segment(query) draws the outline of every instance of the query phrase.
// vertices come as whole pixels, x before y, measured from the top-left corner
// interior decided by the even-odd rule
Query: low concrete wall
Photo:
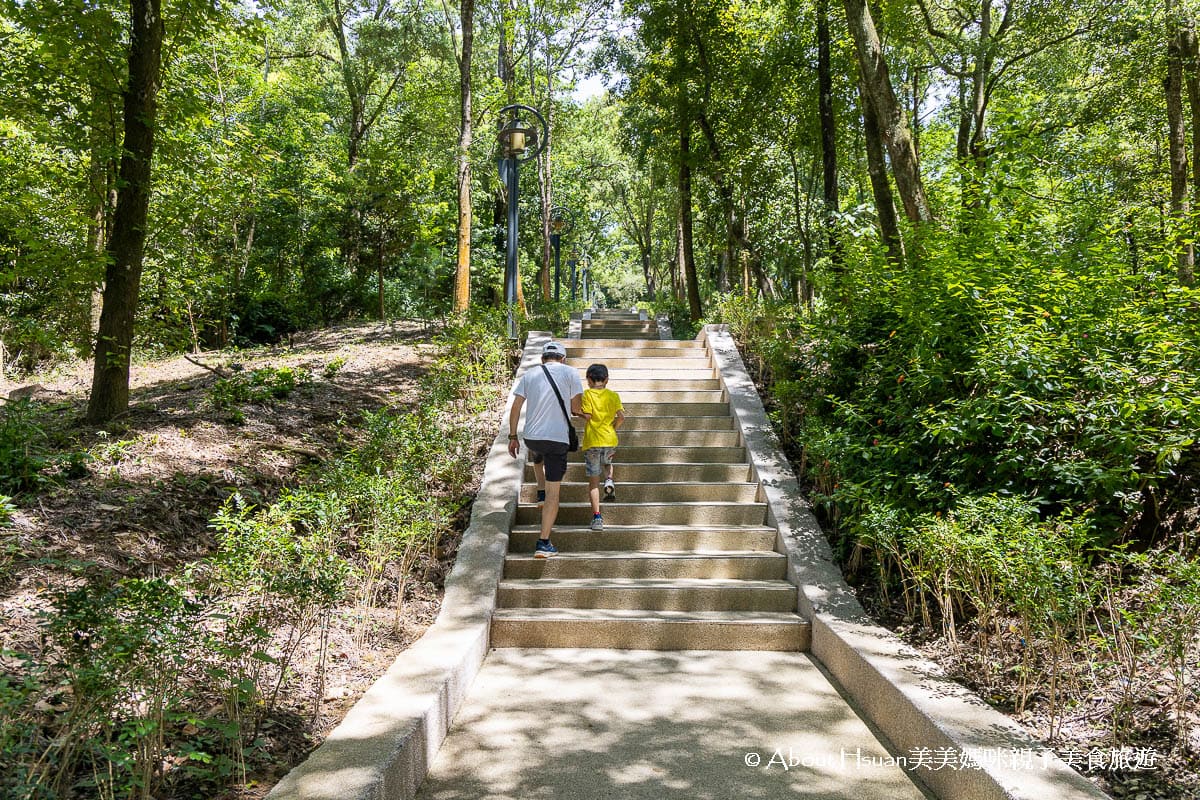
[[[997,712],[964,687],[943,677],[939,668],[869,618],[833,560],[827,540],[802,493],[733,340],[725,325],[708,325],[696,337],[706,345],[719,372],[768,505],[768,522],[779,529],[777,549],[787,555],[789,579],[799,587],[797,609],[812,622],[812,653],[891,744],[896,755],[909,758],[909,772],[944,800],[1095,800],[1108,797],[1002,713]],[[961,755],[972,756],[978,768],[962,768],[957,760]]]
[[[447,580],[441,612],[435,622],[417,642],[404,652],[348,713],[343,721],[307,760],[291,771],[268,795],[269,800],[403,800],[413,797],[435,756],[488,651],[491,619],[524,469],[524,455],[514,459],[507,454],[507,419],[514,398],[511,392],[486,462],[482,482],[454,567]],[[528,336],[517,378],[531,365],[540,363],[541,346],[550,335],[535,331]]]

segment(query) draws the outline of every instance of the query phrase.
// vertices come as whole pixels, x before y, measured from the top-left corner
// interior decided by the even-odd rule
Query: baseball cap
[[[564,346],[558,342],[550,341],[543,346],[542,353],[543,356],[550,355],[554,355],[562,358],[566,358],[566,350]]]

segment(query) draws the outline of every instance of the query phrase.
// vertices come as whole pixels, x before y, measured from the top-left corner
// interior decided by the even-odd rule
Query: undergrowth
[[[398,625],[408,583],[419,561],[427,558],[462,522],[478,457],[490,438],[477,421],[499,401],[511,375],[510,349],[495,319],[453,322],[438,341],[439,359],[425,377],[413,412],[382,409],[345,424],[346,451],[303,475],[297,486],[274,502],[259,507],[234,494],[210,522],[218,541],[216,552],[175,573],[151,578],[126,578],[77,565],[71,586],[53,593],[41,618],[42,644],[37,652],[0,651],[0,798],[106,798],[211,797],[245,780],[248,772],[271,758],[269,728],[285,693],[297,691],[292,666],[302,644],[315,640],[324,648],[334,610],[351,604],[365,620],[369,609],[391,605]],[[278,401],[312,380],[306,372],[258,369],[217,385],[211,394],[214,406]],[[7,484],[20,491],[38,483],[46,457],[36,441],[21,449],[6,432],[15,425],[36,431],[36,418],[17,407],[0,428],[0,459]],[[0,525],[10,513],[7,497],[2,499]]]
[[[1196,764],[1195,737],[1200,610],[1197,513],[1200,509],[1200,320],[1200,292],[1175,284],[1171,273],[1128,275],[1099,258],[1094,264],[998,249],[980,258],[930,242],[926,253],[901,270],[871,260],[830,281],[829,300],[808,308],[732,296],[721,299],[714,316],[727,324],[764,391],[769,412],[814,501],[844,570],[879,612],[907,629],[937,637],[965,677],[994,702],[1021,717],[1036,708],[1043,736],[1058,741],[1067,722],[1101,742],[1118,745],[1152,741],[1181,763]]]

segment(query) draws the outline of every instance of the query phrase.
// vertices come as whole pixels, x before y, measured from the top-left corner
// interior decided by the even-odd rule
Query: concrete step
[[[709,579],[766,580],[784,580],[787,561],[786,556],[772,551],[700,551],[654,552],[584,551],[580,552],[563,552],[552,558],[535,558],[532,552],[511,554],[506,557],[503,578],[508,579],[560,578]]]
[[[622,482],[619,487],[617,498],[621,503],[710,502],[755,503],[758,495],[758,483],[726,483],[710,482],[680,483],[644,483]],[[560,493],[560,503],[588,503],[589,484],[582,481],[563,481]],[[536,498],[536,483],[525,483],[520,490],[520,503],[533,503]],[[602,502],[602,513],[612,503]]]
[[[622,401],[626,416],[664,417],[685,416],[730,416],[730,408],[728,402],[684,402],[660,400],[656,402],[633,401],[623,396]]]
[[[707,356],[703,348],[688,349],[661,347],[642,347],[638,348],[620,347],[597,347],[580,345],[567,348],[568,363],[574,363],[578,361],[603,362],[610,358],[669,358],[680,357],[703,358]]]
[[[584,526],[556,526],[553,535],[553,543],[563,553],[591,551],[679,552],[692,550],[708,552],[732,550],[739,551],[773,551],[776,541],[776,530],[765,526],[621,526],[606,522],[605,529],[597,533]],[[514,526],[509,539],[509,552],[516,554],[532,554],[539,532],[537,525]]]
[[[739,431],[733,430],[628,430],[622,426],[617,432],[619,441],[618,454],[621,447],[653,447],[658,446],[681,447],[737,447],[741,444]],[[583,425],[576,425],[582,440]]]
[[[633,579],[608,578],[565,579],[543,578],[503,580],[499,583],[498,606],[505,608],[537,608],[646,609],[660,611],[751,611],[794,612],[798,602],[798,587],[784,581],[713,579]]]
[[[693,351],[699,354],[707,353],[705,346],[692,340],[667,339],[635,340],[616,339],[607,341],[603,339],[591,338],[585,340],[574,338],[555,339],[569,350],[574,347],[585,348],[618,348],[624,351],[639,352],[643,348]]]
[[[706,371],[708,377],[716,377],[711,361],[705,356],[682,355],[671,357],[652,357],[644,358],[627,353],[623,356],[606,358],[601,362],[611,370],[637,370],[668,371],[687,370]],[[567,363],[581,370],[581,376],[588,365],[600,359],[581,358]]]
[[[615,384],[633,380],[719,380],[712,369],[707,367],[702,369],[669,369],[609,368],[610,388],[616,388]],[[586,370],[591,363],[604,363],[607,367],[607,362],[578,360],[569,364],[575,367],[582,381],[586,379]]]
[[[620,460],[615,465],[614,473],[618,489],[626,482],[655,483],[688,482],[744,482],[750,479],[751,472],[747,463],[633,463]],[[586,482],[585,465],[581,462],[568,463],[564,482]],[[526,465],[524,480],[529,483],[536,478],[532,465]],[[623,460],[625,453],[618,448],[618,458]]]
[[[645,371],[645,377],[632,377],[628,375],[618,376],[611,376],[607,388],[611,389],[624,397],[627,392],[687,391],[717,391],[721,389],[720,381],[715,378],[691,378],[649,377],[654,375],[654,371]],[[587,388],[586,379],[583,385]]]
[[[634,446],[622,446],[619,450],[619,458],[632,463],[636,462],[653,463],[659,462],[678,463],[745,463],[746,456],[744,447]],[[584,458],[581,450],[568,455],[568,462],[583,462]]]
[[[680,416],[676,417],[638,417],[627,414],[620,429],[621,433],[636,430],[733,430],[733,418],[725,416],[697,417]]]
[[[628,409],[629,405],[645,403],[653,404],[676,403],[698,404],[721,403],[727,401],[722,390],[657,390],[653,391],[620,391],[623,406]]]
[[[657,502],[635,503],[613,502],[605,503],[602,511],[606,524],[625,525],[764,525],[766,517],[766,504],[760,503],[706,501],[702,502]],[[592,518],[591,503],[569,503],[561,503],[556,523],[564,526],[589,524]],[[514,524],[525,525],[541,522],[541,509],[534,503],[519,503]]]
[[[599,318],[594,315],[589,319],[585,318],[581,320],[585,328],[590,327],[595,327],[609,329],[636,328],[657,326],[655,320],[635,318],[624,319],[610,318]]]
[[[496,609],[492,620],[491,643],[492,647],[527,647],[554,648],[575,647],[660,650],[762,650],[785,651],[809,650],[812,627],[796,614],[787,612],[703,611],[688,612],[608,609],[555,609]]]

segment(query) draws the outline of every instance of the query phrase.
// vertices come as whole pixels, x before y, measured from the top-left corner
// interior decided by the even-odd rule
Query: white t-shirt
[[[526,399],[524,433],[526,439],[555,441],[566,443],[568,439],[567,421],[553,391],[547,382],[543,366],[547,368],[552,376],[562,398],[566,411],[570,414],[572,397],[581,395],[583,390],[581,379],[576,369],[560,362],[551,361],[541,365],[534,365],[527,369],[518,381],[514,393]]]

